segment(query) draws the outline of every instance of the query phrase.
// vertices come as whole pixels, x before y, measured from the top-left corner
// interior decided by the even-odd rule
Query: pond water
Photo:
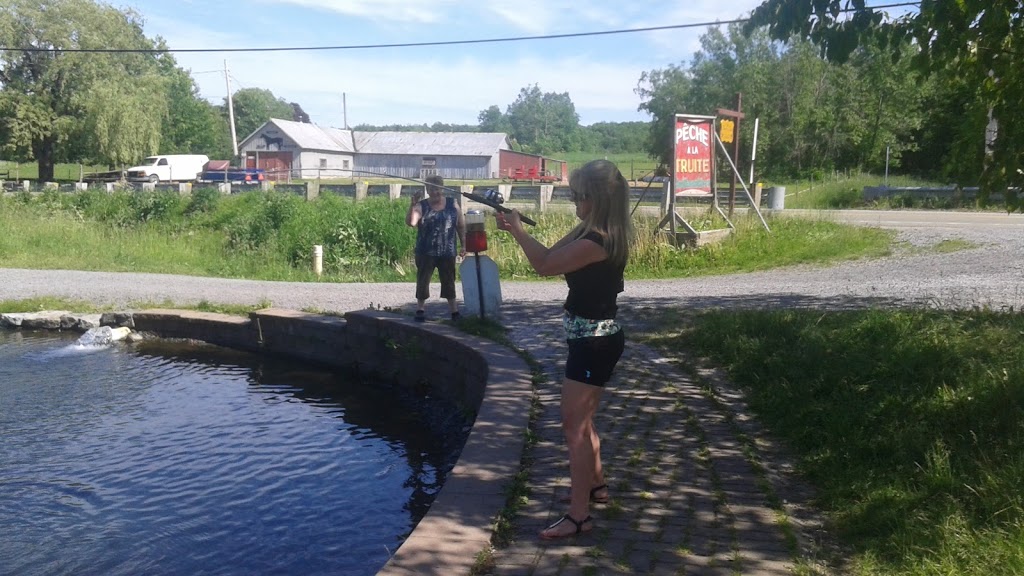
[[[375,574],[423,516],[461,451],[469,427],[455,408],[338,373],[202,344],[158,340],[102,346],[78,346],[76,334],[0,330],[0,574],[37,575],[58,574],[148,575],[175,574]]]

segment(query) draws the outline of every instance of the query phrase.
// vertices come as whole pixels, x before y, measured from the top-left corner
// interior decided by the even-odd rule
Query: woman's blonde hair
[[[606,160],[594,160],[573,171],[569,180],[570,188],[575,198],[591,200],[592,207],[589,213],[572,232],[574,238],[582,237],[590,231],[596,231],[604,237],[604,247],[612,264],[625,266],[628,259],[630,244],[633,238],[632,222],[629,213],[629,185],[614,163]]]

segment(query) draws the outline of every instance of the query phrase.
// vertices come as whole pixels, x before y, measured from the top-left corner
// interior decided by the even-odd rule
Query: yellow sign
[[[725,119],[721,119],[720,124],[720,140],[724,143],[732,143],[734,139],[735,123],[733,120]]]

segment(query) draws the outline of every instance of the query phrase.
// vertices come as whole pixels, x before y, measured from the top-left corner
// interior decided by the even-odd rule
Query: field
[[[0,179],[11,180],[38,180],[38,166],[36,162],[20,163],[0,160]],[[103,166],[63,163],[55,164],[54,179],[59,182],[72,182],[79,181],[82,175],[93,172],[106,171],[107,167]]]
[[[592,160],[599,159],[604,159],[614,162],[625,177],[631,181],[636,181],[646,176],[653,175],[654,171],[657,166],[657,160],[644,153],[632,153],[604,154],[596,152],[575,152],[571,153],[560,153],[550,154],[551,158],[567,161],[569,172]]]

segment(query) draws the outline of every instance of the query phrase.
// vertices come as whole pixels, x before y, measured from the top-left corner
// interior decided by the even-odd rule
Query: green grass
[[[799,469],[818,489],[818,504],[828,515],[841,541],[855,551],[849,561],[850,573],[862,575],[983,575],[1024,573],[1024,323],[1024,316],[1018,313],[871,310],[851,312],[791,311],[713,311],[689,317],[680,333],[680,314],[661,313],[662,327],[643,335],[648,342],[679,354],[694,351],[727,368],[735,382],[745,389],[747,401],[759,419],[795,453]]]
[[[644,153],[621,153],[609,154],[594,152],[573,152],[571,153],[556,153],[551,155],[553,158],[567,162],[567,167],[570,172],[588,162],[597,159],[606,159],[616,164],[622,174],[629,180],[634,181],[653,173],[658,164],[657,160]]]
[[[786,186],[785,207],[797,209],[833,209],[879,207],[888,206],[869,206],[863,200],[863,187],[868,186],[881,186],[885,180],[883,176],[868,174],[857,174],[850,176],[838,176],[833,178],[795,181],[763,182],[763,194],[767,196],[767,188],[773,186]],[[887,185],[894,187],[944,186],[947,184],[930,181],[926,181],[904,176],[889,176]]]
[[[64,311],[83,314],[119,311],[119,307],[97,305],[92,302],[52,297],[39,297],[15,300],[0,300],[0,313],[30,313],[48,311]],[[182,305],[168,300],[159,302],[145,301],[132,302],[128,308],[135,310],[154,309],[158,308],[171,309],[185,309],[242,316],[247,316],[250,312],[270,307],[271,303],[265,300],[253,305],[236,305],[213,303],[204,300],[191,305]]]
[[[800,209],[955,209],[961,210],[970,209],[1006,210],[1005,202],[990,202],[985,206],[975,200],[966,200],[930,198],[916,198],[909,195],[897,195],[868,202],[863,199],[863,188],[868,187],[875,187],[883,185],[884,178],[878,175],[866,174],[857,174],[850,176],[841,176],[825,180],[808,180],[785,182],[763,182],[763,197],[767,198],[768,193],[767,189],[772,186],[786,186],[785,208]],[[893,188],[914,187],[949,187],[949,183],[923,180],[905,176],[889,176],[888,186]]]
[[[38,180],[38,166],[37,162],[21,163],[0,160],[0,173],[7,172],[6,180]],[[54,180],[59,181],[79,181],[81,175],[93,172],[107,171],[108,167],[89,165],[60,163],[54,166]]]
[[[414,281],[412,254],[415,231],[404,225],[405,203],[373,198],[360,202],[328,195],[311,202],[292,195],[255,191],[225,197],[203,188],[189,197],[160,192],[21,193],[0,197],[0,267],[162,273],[285,281],[355,282]],[[632,279],[681,277],[751,271],[801,264],[824,264],[840,260],[887,255],[892,249],[893,234],[878,229],[855,227],[822,220],[786,218],[771,221],[772,233],[767,233],[756,219],[736,218],[736,232],[726,241],[696,250],[679,249],[667,243],[657,228],[657,216],[636,216],[638,234],[627,276]],[[539,279],[510,235],[496,230],[493,219],[487,219],[489,255],[498,264],[502,279]],[[550,246],[577,222],[574,215],[560,209],[532,214],[539,223],[531,232],[542,242]],[[312,271],[312,246],[323,245],[324,276],[318,278]],[[702,228],[724,227],[723,222],[697,216],[691,220]]]

